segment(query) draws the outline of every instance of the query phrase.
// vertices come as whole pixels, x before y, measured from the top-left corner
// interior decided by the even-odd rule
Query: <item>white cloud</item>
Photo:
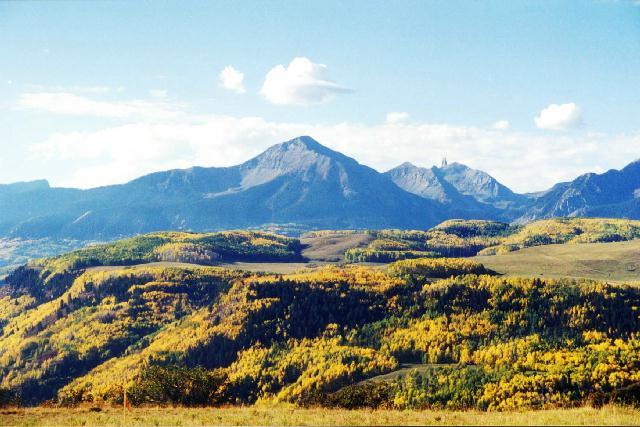
[[[125,119],[125,118],[166,119],[179,116],[181,112],[177,110],[178,106],[159,101],[132,100],[128,101],[99,101],[65,92],[41,92],[39,93],[26,93],[19,97],[16,107],[20,109],[43,111],[58,114],[66,115],[89,116]]]
[[[551,104],[540,112],[538,116],[533,119],[537,127],[542,129],[557,130],[566,130],[577,126],[582,123],[582,112],[580,107],[574,103],[568,103],[564,104]]]
[[[406,112],[389,112],[386,116],[386,123],[389,124],[398,124],[404,122],[408,120],[410,115]]]
[[[295,57],[286,68],[282,65],[277,65],[266,74],[264,82],[260,92],[269,102],[281,105],[311,105],[324,103],[334,98],[336,94],[344,93],[350,90],[328,79],[327,65],[314,63],[305,57]]]
[[[582,173],[623,166],[638,155],[635,147],[640,146],[640,136],[590,135],[578,137],[550,135],[539,135],[452,125],[412,122],[399,126],[341,123],[330,125],[315,125],[269,121],[259,117],[199,116],[185,114],[173,120],[150,122],[141,121],[107,128],[97,131],[57,133],[32,146],[29,161],[37,168],[48,171],[47,165],[55,164],[54,175],[47,176],[53,184],[86,188],[99,185],[123,182],[154,171],[195,166],[228,166],[238,164],[258,154],[271,145],[305,134],[312,136],[322,143],[382,172],[408,160],[418,165],[429,166],[437,163],[445,154],[450,161],[457,161],[488,172],[518,192],[544,190],[559,181],[572,179]]]
[[[226,89],[233,91],[239,94],[245,93],[245,89],[243,84],[244,78],[244,73],[237,70],[233,67],[229,65],[224,68],[219,74],[220,85]]]
[[[510,122],[506,120],[500,120],[493,123],[492,128],[498,130],[505,130],[509,129],[510,125]]]

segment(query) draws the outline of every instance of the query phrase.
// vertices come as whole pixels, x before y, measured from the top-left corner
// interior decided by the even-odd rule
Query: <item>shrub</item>
[[[164,366],[150,365],[143,370],[135,383],[128,391],[131,400],[134,404],[149,403],[167,403],[184,405],[188,406],[213,404],[218,403],[217,391],[227,378],[221,371],[208,371],[200,367],[192,368],[175,365]]]
[[[402,278],[416,282],[424,282],[431,278],[446,278],[452,276],[468,274],[474,274],[478,275],[491,273],[482,264],[471,260],[459,258],[419,258],[419,259],[396,261],[388,266],[388,271],[390,275]]]
[[[388,382],[368,381],[347,386],[335,392],[324,397],[323,405],[331,407],[335,407],[347,409],[370,408],[374,409],[388,407],[394,395],[394,386]]]

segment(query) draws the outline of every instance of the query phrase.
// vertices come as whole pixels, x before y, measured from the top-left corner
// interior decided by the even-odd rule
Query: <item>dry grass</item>
[[[344,252],[348,249],[367,246],[375,237],[367,233],[343,233],[337,232],[317,237],[305,237],[301,238],[301,242],[305,247],[302,253],[304,257],[312,261],[338,262],[344,260]]]
[[[177,426],[234,425],[290,426],[295,425],[640,425],[640,410],[611,406],[600,409],[584,408],[513,412],[487,413],[472,411],[404,411],[382,410],[351,410],[305,409],[283,407],[257,407],[206,408],[135,408],[123,418],[123,411],[118,408],[106,408],[97,413],[88,408],[32,408],[0,411],[0,425],[7,426]]]
[[[561,277],[588,278],[613,282],[632,282],[640,280],[640,239],[626,242],[584,244],[571,244],[553,245],[532,247],[505,254],[492,256],[480,256],[473,258],[491,269],[510,276],[546,277],[557,278]]]

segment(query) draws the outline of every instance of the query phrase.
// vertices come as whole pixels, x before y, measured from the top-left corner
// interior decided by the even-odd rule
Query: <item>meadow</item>
[[[0,411],[0,425],[23,426],[155,426],[256,425],[264,426],[349,425],[638,425],[640,418],[640,410],[609,405],[599,409],[588,407],[531,411],[505,412],[453,411],[432,410],[418,411],[378,410],[348,410],[315,408],[273,407],[248,407],[200,408],[162,407],[147,407],[135,408],[123,414],[122,408],[92,408],[88,407],[66,408],[31,408]]]
[[[510,276],[541,277],[558,278],[562,277],[583,278],[619,282],[633,282],[640,281],[640,239],[622,242],[601,243],[560,244],[531,247],[512,252],[489,256],[478,256],[473,258],[493,271]]]

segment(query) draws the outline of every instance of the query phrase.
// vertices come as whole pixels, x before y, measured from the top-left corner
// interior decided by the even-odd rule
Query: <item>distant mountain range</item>
[[[523,222],[554,216],[598,216],[640,218],[640,162],[632,163],[620,171],[613,170],[601,175],[586,174],[571,182],[558,184],[546,192],[524,195],[515,193],[486,173],[458,163],[444,164],[440,167],[424,168],[405,163],[385,173],[380,173],[320,144],[311,138],[304,136],[274,146],[241,165],[222,168],[194,168],[153,173],[124,184],[84,190],[52,187],[44,180],[0,186],[0,237],[107,239],[158,230],[189,230],[206,231],[235,228],[261,227],[267,224],[295,224],[304,228],[427,228],[449,218],[484,219]]]

